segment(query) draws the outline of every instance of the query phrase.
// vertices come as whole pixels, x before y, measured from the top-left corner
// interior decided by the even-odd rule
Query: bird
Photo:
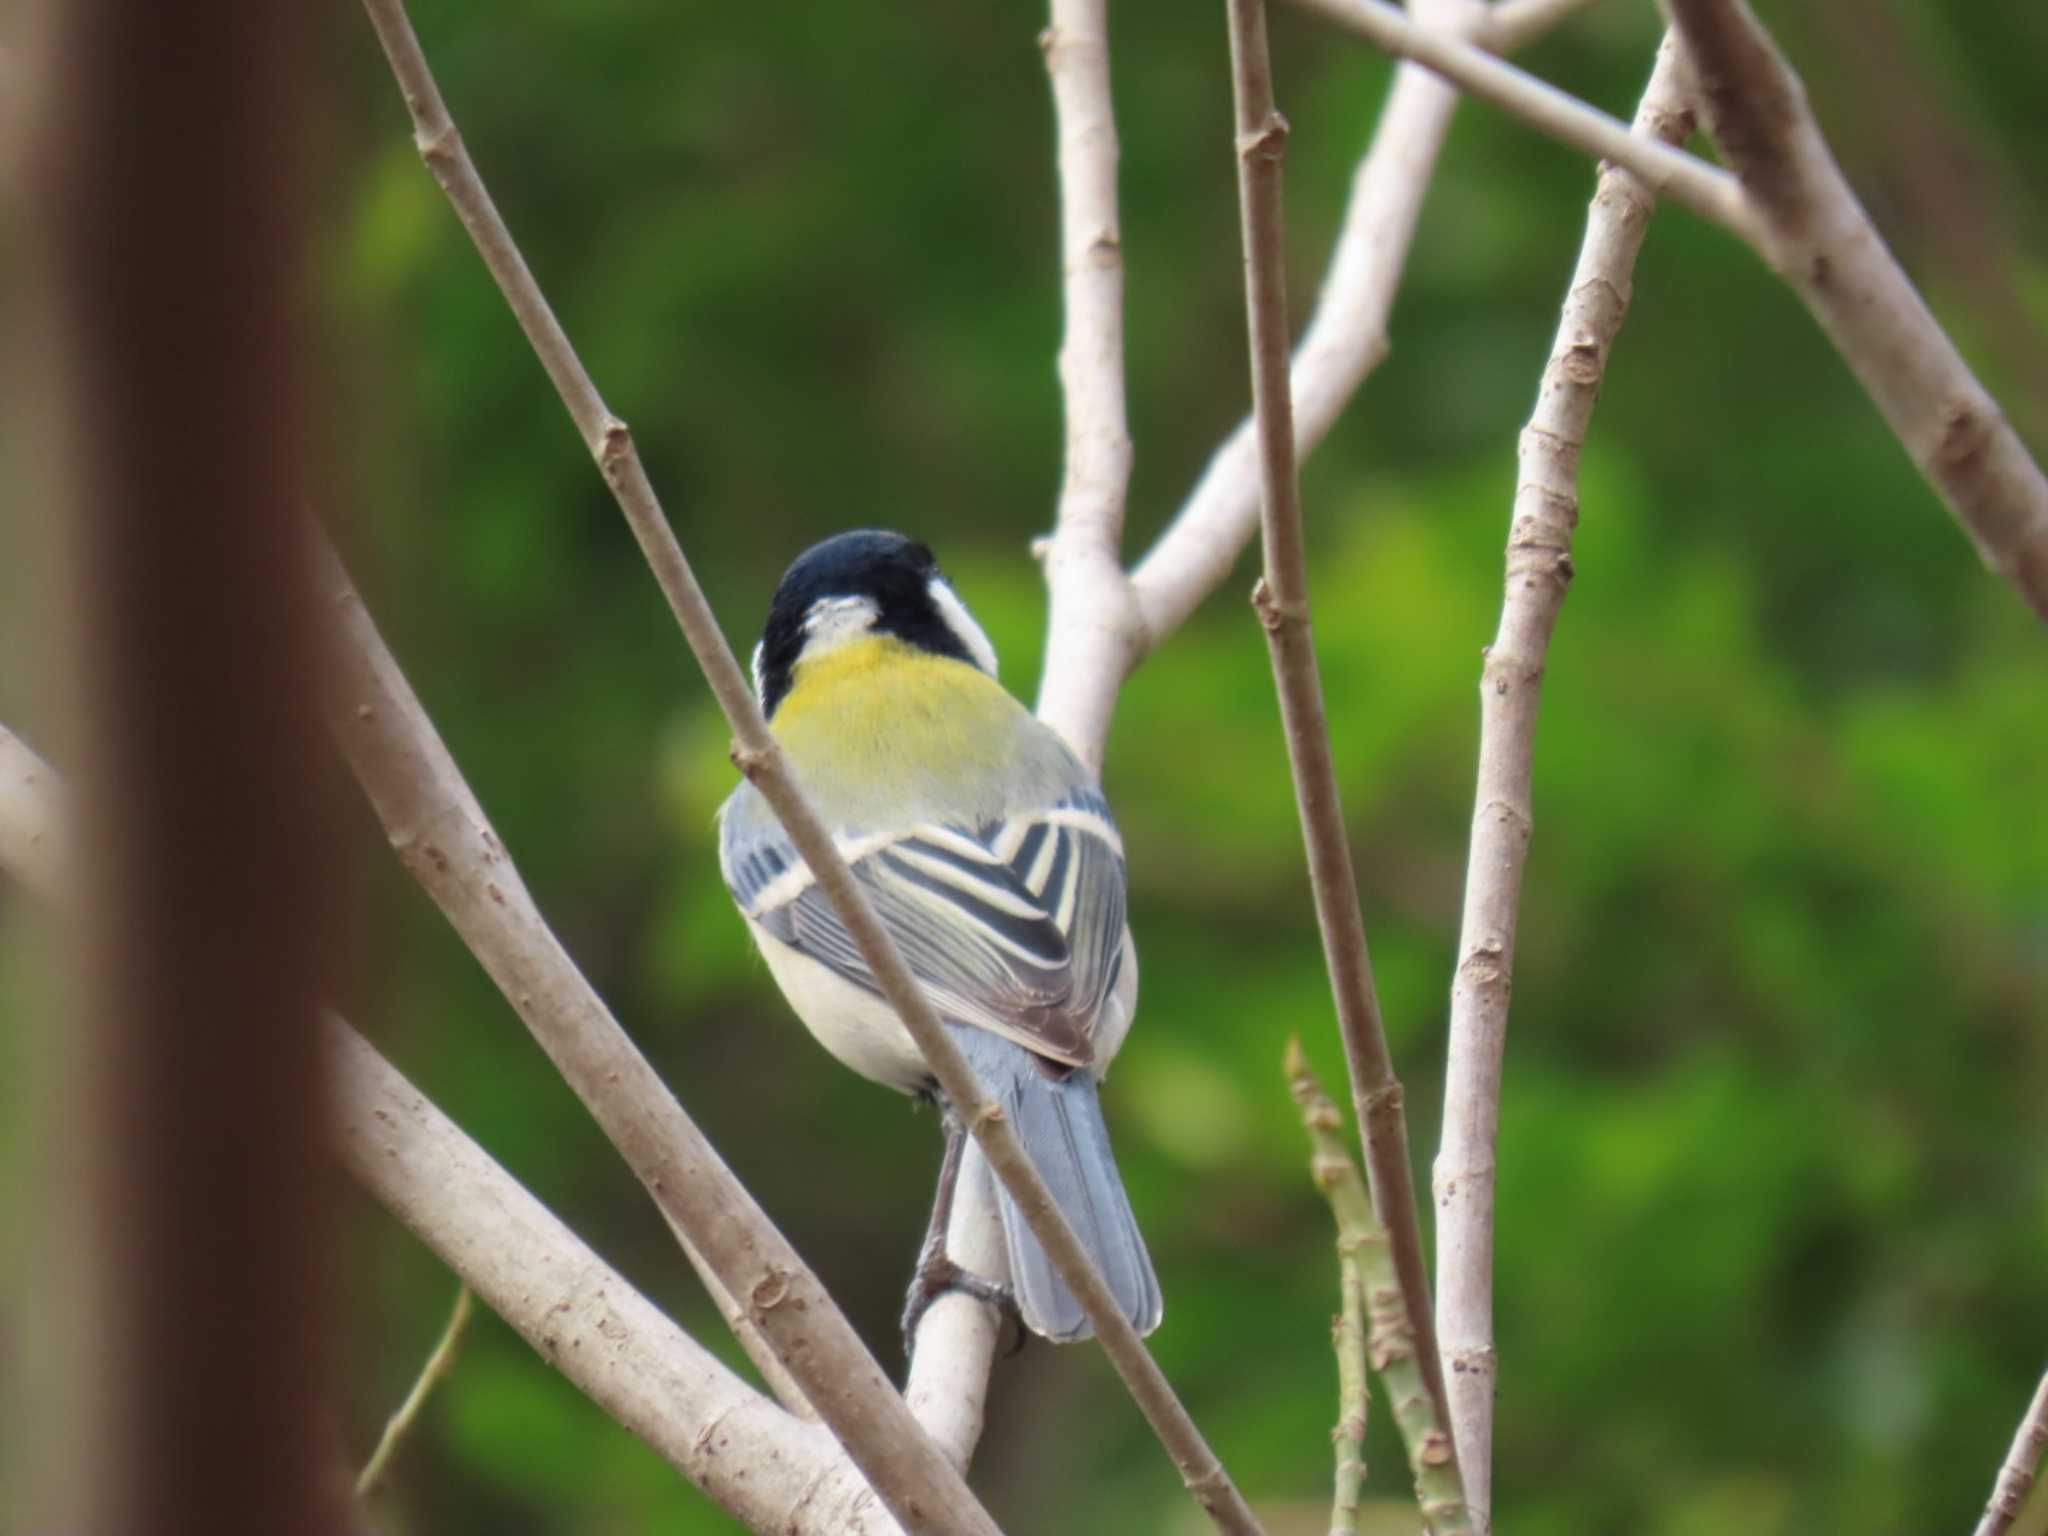
[[[1002,687],[995,650],[926,545],[897,532],[856,529],[803,551],[776,586],[751,667],[758,701],[791,767],[933,1008],[1014,1130],[1134,1330],[1149,1334],[1162,1319],[1160,1286],[1116,1163],[1098,1095],[1101,1077],[1127,1036],[1137,999],[1137,963],[1127,921],[1123,841],[1095,778],[1060,736]],[[938,1193],[904,1318],[907,1343],[923,1306],[950,1287],[1013,1303],[1025,1328],[1056,1343],[1089,1338],[1095,1330],[1005,1189],[996,1186],[1011,1285],[963,1273],[943,1253],[946,1221],[965,1160],[979,1157],[911,1036],[896,1016],[836,911],[756,787],[744,779],[719,810],[721,874],[789,1007],[830,1054],[871,1081],[939,1104],[946,1138]]]

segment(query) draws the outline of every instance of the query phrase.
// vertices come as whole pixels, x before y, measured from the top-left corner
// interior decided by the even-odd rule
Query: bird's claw
[[[1003,1352],[1007,1355],[1021,1351],[1026,1336],[1013,1288],[962,1268],[944,1253],[929,1251],[921,1256],[906,1299],[901,1321],[907,1356],[914,1352],[918,1326],[930,1306],[948,1292],[960,1292],[996,1308],[1006,1333],[1014,1332],[1014,1342]]]

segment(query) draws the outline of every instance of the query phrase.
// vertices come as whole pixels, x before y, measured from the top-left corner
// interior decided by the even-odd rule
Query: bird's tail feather
[[[1125,1316],[1141,1336],[1155,1329],[1161,1318],[1163,1297],[1115,1162],[1093,1075],[1082,1068],[1059,1080],[1048,1077],[1032,1053],[1016,1043],[983,1030],[970,1028],[955,1032],[979,1078],[1003,1108],[1057,1204],[1107,1282]],[[1010,1196],[998,1183],[999,1206],[1010,1258],[1016,1298],[1025,1324],[1034,1332],[1060,1343],[1090,1337],[1094,1330]]]

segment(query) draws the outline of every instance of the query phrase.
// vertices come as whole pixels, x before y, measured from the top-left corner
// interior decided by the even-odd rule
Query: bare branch
[[[321,547],[322,581],[332,603],[337,694],[334,732],[406,868],[431,895],[670,1221],[687,1234],[732,1297],[743,1298],[752,1322],[907,1532],[996,1531],[952,1464],[933,1445],[817,1279],[718,1156],[559,944],[331,552]]]
[[[1415,25],[1384,0],[1294,0],[1297,4],[1366,39],[1383,51],[1427,66],[1474,96],[1506,110],[1542,132],[1595,157],[1627,166],[1657,194],[1755,243],[1758,235],[1756,214],[1733,175],[1697,157],[1663,143],[1632,136],[1625,124],[1463,40]]]
[[[642,1296],[355,1033],[337,1019],[328,1028],[339,1154],[352,1173],[552,1366],[731,1514],[756,1531],[828,1536],[847,1530],[869,1536],[900,1536],[899,1528],[877,1509],[861,1509],[864,1486],[841,1487],[834,1474],[850,1466],[824,1428],[796,1420],[752,1389]]]
[[[1618,122],[1472,46],[1419,28],[1382,0],[1296,0],[1392,54],[1416,60],[1563,142],[1630,168],[1652,191],[1730,230],[1758,250],[1810,306],[1921,471],[1963,526],[1987,566],[2013,586],[2036,613],[2048,619],[2048,481],[1890,255],[1826,148],[1797,79],[1741,0],[1665,0],[1699,67],[1711,126],[1741,180],[1667,144],[1630,137]]]
[[[1974,1536],[2008,1536],[2026,1506],[2048,1454],[2048,1375],[2044,1375],[2020,1424],[1995,1481],[1985,1513],[1976,1528]]]
[[[902,1530],[877,1508],[872,1490],[827,1431],[776,1409],[644,1299],[345,1024],[330,1017],[323,1029],[339,1150],[365,1185],[572,1383],[733,1514],[757,1530],[787,1536],[902,1536]],[[63,899],[59,779],[37,755],[0,724],[0,868],[47,902]]]
[[[1445,1422],[1437,1416],[1420,1369],[1421,1356],[1394,1268],[1387,1234],[1379,1221],[1358,1170],[1341,1137],[1343,1118],[1318,1081],[1296,1038],[1289,1039],[1284,1068],[1311,1144],[1310,1174],[1329,1202],[1336,1225],[1341,1270],[1362,1285],[1370,1327],[1365,1344],[1373,1368],[1382,1374],[1409,1457],[1419,1503],[1429,1529],[1441,1536],[1474,1531]],[[1361,1382],[1354,1399],[1348,1383],[1343,1390],[1345,1420],[1340,1420],[1340,1437],[1355,1410],[1362,1440],[1365,1392]],[[1340,1440],[1337,1504],[1341,1513],[1346,1493],[1346,1472]],[[1350,1488],[1352,1531],[1356,1529],[1356,1486]],[[1332,1536],[1342,1527],[1334,1517]]]
[[[1981,385],[1886,247],[1830,153],[1795,73],[1742,0],[1666,0],[1693,62],[1710,130],[1761,219],[1752,242],[1813,312],[1920,470],[1963,527],[1986,565],[2015,588],[2036,614],[2048,620],[2048,482],[1993,399]]]
[[[1611,348],[1628,309],[1634,268],[1655,200],[1634,173],[1611,164],[1603,169],[1587,217],[1586,230],[1532,418],[1521,436],[1500,623],[1482,670],[1480,748],[1457,969],[1452,990],[1443,1132],[1433,1180],[1437,1207],[1438,1313],[1454,1428],[1468,1497],[1480,1530],[1490,1522],[1491,1449],[1497,1373],[1492,1317],[1495,1168],[1503,1062],[1522,874],[1532,827],[1531,772],[1546,651],[1572,576],[1571,543],[1578,516],[1578,463]],[[1640,103],[1633,132],[1669,143],[1683,142],[1693,128],[1680,54],[1667,39]]]
[[[1227,1532],[1256,1531],[1258,1523],[1099,1276],[996,1103],[989,1098],[912,977],[826,830],[804,798],[659,506],[624,425],[604,406],[537,287],[463,150],[399,0],[364,0],[414,118],[420,150],[463,219],[596,457],[736,737],[733,759],[766,798],[842,919],[879,986],[1095,1329],[1098,1339],[1196,1498]],[[777,1349],[823,1416],[860,1445],[854,1457],[906,1527],[934,1514],[931,1503],[912,1509],[901,1502],[919,1487],[968,1499],[958,1510],[961,1522],[979,1530],[987,1522],[953,1471],[892,1397],[888,1427],[829,1405],[818,1396],[839,1368],[874,1371],[864,1349],[829,1366],[807,1353],[801,1370],[785,1349]],[[689,1136],[712,1163],[716,1156],[663,1089],[657,1100],[670,1133]],[[778,1289],[764,1309],[748,1285],[731,1285],[760,1311],[789,1312]],[[660,1086],[636,1051],[632,1054],[639,1094]],[[714,1262],[722,1257],[705,1227],[683,1219]],[[534,923],[566,975],[574,968],[535,916]],[[613,1139],[642,1128],[599,1113]],[[872,1388],[865,1375],[833,1388],[867,1398]],[[728,1175],[720,1203],[745,1193]],[[470,852],[503,859],[494,841]],[[600,1079],[587,1084],[599,1100],[609,1096]],[[645,1182],[649,1175],[639,1156],[628,1153]],[[662,1149],[635,1139],[645,1156]],[[702,1213],[724,1218],[737,1208]]]
[[[1066,333],[1058,360],[1066,422],[1065,469],[1055,532],[1043,549],[1050,599],[1047,651],[1037,713],[1071,744],[1091,771],[1099,773],[1118,688],[1143,648],[1137,610],[1121,562],[1121,540],[1131,462],[1124,385],[1123,266],[1117,199],[1118,146],[1111,101],[1106,0],[1052,0],[1050,23],[1041,40],[1056,107]]]
[[[1377,130],[1357,170],[1317,309],[1297,348],[1291,379],[1298,457],[1311,453],[1387,351],[1386,323],[1423,201],[1458,98],[1455,88],[1421,65],[1403,63],[1396,76]],[[1160,645],[1223,580],[1259,526],[1258,462],[1252,422],[1247,418],[1215,454],[1203,476],[1168,528],[1132,573],[1147,651]],[[1425,25],[1452,32],[1484,31],[1493,12],[1468,0],[1412,0],[1411,13]],[[1516,41],[1531,41],[1534,32],[1525,26]]]
[[[960,1290],[950,1290],[931,1303],[920,1318],[903,1394],[913,1413],[953,1462],[965,1471],[981,1435],[988,1384],[1003,1325],[997,1308]],[[995,1186],[985,1159],[963,1159],[947,1239],[947,1257],[973,1275],[1002,1276],[1009,1263],[1001,1226]]]
[[[1296,467],[1289,378],[1282,173],[1287,124],[1275,108],[1262,0],[1230,0],[1229,11],[1254,416],[1260,453],[1265,571],[1254,598],[1271,654],[1327,966],[1366,1147],[1375,1205],[1386,1225],[1421,1371],[1439,1424],[1449,1423],[1431,1314],[1402,1097],[1386,1042],[1342,813],[1310,621],[1308,579]],[[1455,1479],[1455,1456],[1447,1439],[1445,1449]]]

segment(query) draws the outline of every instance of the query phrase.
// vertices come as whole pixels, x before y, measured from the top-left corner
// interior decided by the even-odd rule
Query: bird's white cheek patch
[[[959,640],[979,668],[992,677],[998,673],[998,658],[991,641],[944,577],[933,577],[928,585],[929,595],[942,620]]]

